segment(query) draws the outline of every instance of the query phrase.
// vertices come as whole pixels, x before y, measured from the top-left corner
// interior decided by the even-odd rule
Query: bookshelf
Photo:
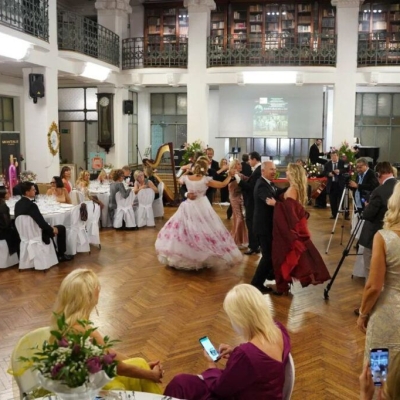
[[[210,36],[211,42],[214,46],[214,50],[221,50],[226,47],[227,23],[227,7],[224,5],[217,5],[215,10],[211,11],[210,30]]]

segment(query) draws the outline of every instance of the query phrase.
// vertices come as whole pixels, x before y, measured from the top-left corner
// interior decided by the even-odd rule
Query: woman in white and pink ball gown
[[[231,236],[216,213],[205,195],[208,187],[218,188],[225,187],[231,180],[231,174],[222,182],[213,181],[211,177],[206,176],[208,169],[207,161],[199,159],[194,166],[193,175],[185,175],[180,178],[180,183],[186,185],[188,192],[188,199],[181,203],[177,211],[169,220],[159,232],[155,245],[156,250],[160,263],[179,269],[194,270],[205,268],[226,268],[231,267],[241,262],[242,255]]]

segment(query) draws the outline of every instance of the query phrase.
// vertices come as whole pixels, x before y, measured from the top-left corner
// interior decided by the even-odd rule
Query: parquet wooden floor
[[[221,305],[227,291],[236,284],[251,281],[259,256],[244,256],[243,263],[229,271],[206,270],[195,272],[180,271],[160,266],[155,255],[154,242],[158,231],[175,209],[166,207],[166,218],[158,220],[156,228],[145,228],[138,231],[121,232],[110,229],[101,231],[102,250],[93,248],[91,255],[81,253],[72,261],[52,268],[46,273],[31,270],[19,272],[16,267],[0,271],[0,400],[18,399],[16,386],[6,372],[11,352],[19,337],[32,329],[48,324],[54,299],[61,280],[72,270],[79,267],[90,267],[99,275],[102,286],[99,305],[99,316],[92,314],[92,320],[99,326],[102,333],[123,340],[116,348],[129,356],[141,356],[149,360],[162,359],[166,372],[164,385],[178,372],[200,373],[206,365],[197,339],[207,334],[216,345],[222,342],[237,344],[241,341],[233,331]],[[364,281],[350,278],[355,257],[349,256],[344,263],[330,293],[330,300],[326,303],[323,298],[324,285],[302,289],[295,287],[294,294],[287,297],[266,296],[278,320],[287,326],[292,342],[292,353],[296,368],[296,379],[293,400],[334,399],[358,399],[358,377],[362,364],[365,336],[357,330],[353,309],[359,305]],[[309,222],[315,244],[322,254],[331,272],[335,270],[344,247],[340,245],[340,225],[336,230],[329,255],[324,254],[332,226],[329,210],[317,210],[310,208],[311,216]],[[231,224],[224,215],[225,210],[215,207],[228,228]],[[345,221],[344,238],[346,245],[349,235],[349,222]]]

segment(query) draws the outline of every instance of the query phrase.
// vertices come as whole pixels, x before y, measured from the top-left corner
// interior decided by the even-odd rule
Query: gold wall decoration
[[[53,121],[50,127],[47,135],[48,137],[48,146],[51,154],[54,156],[59,152],[60,142],[60,135],[57,124]]]

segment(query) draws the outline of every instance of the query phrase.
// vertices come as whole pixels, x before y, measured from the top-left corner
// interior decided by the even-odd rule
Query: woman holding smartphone
[[[164,393],[165,395],[183,399],[199,400],[204,399],[216,399],[254,400],[256,399],[281,400],[285,378],[285,368],[288,361],[291,346],[289,336],[285,328],[279,323],[273,321],[269,308],[261,292],[253,286],[246,284],[239,284],[229,291],[225,298],[223,306],[235,331],[244,338],[246,342],[234,348],[223,343],[219,347],[220,357],[228,360],[225,369],[219,369],[215,363],[205,351],[204,355],[208,362],[208,369],[200,375],[179,374],[167,386]]]
[[[388,202],[388,209],[384,218],[384,227],[375,234],[373,244],[370,273],[364,289],[357,325],[362,332],[366,333],[365,359],[369,359],[370,349],[384,347],[389,349],[390,360],[399,352],[400,334],[400,315],[398,311],[400,302],[400,186],[398,182]]]

